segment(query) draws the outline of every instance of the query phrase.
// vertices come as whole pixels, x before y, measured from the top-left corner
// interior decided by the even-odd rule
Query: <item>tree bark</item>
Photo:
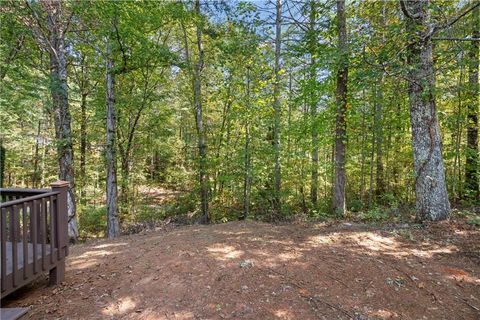
[[[273,143],[274,155],[274,183],[273,206],[273,213],[276,220],[281,217],[281,169],[280,146],[280,131],[281,111],[280,88],[280,82],[281,78],[280,71],[281,39],[282,7],[282,0],[277,0],[276,5],[275,39],[275,64],[274,71],[275,75],[274,84],[274,101],[273,105],[274,109]]]
[[[338,65],[336,89],[336,120],[334,156],[335,157],[334,164],[335,169],[333,189],[333,208],[334,212],[340,215],[344,215],[346,209],[345,196],[346,174],[345,165],[346,143],[347,136],[346,125],[347,97],[348,67],[348,49],[346,25],[345,0],[337,0],[337,21],[338,43],[338,57],[339,61]]]
[[[39,120],[38,122],[36,139],[34,151],[34,164],[33,173],[32,186],[33,188],[37,188],[40,181],[41,172],[39,170],[39,144],[41,125],[41,121]]]
[[[244,158],[244,174],[243,197],[243,215],[240,219],[247,219],[250,212],[250,205],[251,183],[251,165],[250,142],[250,134],[249,111],[247,114],[245,121],[245,135]],[[247,66],[246,92],[247,108],[250,109],[250,70]]]
[[[74,188],[74,171],[71,120],[68,97],[67,72],[67,63],[65,53],[65,26],[61,1],[42,2],[42,4],[46,9],[48,17],[49,43],[48,49],[50,60],[50,66],[51,70],[50,77],[51,82],[50,86],[55,122],[55,129],[57,144],[57,154],[59,166],[59,180],[69,181],[68,197],[67,201],[68,205],[68,235],[72,241],[76,241],[78,234],[78,228],[76,214],[76,206]]]
[[[385,190],[384,172],[383,157],[383,142],[384,138],[383,117],[384,93],[383,91],[385,76],[383,69],[380,73],[380,75],[376,92],[375,117],[375,131],[376,143],[375,141],[376,149],[376,196],[380,197],[384,194]],[[386,6],[386,2],[382,2],[382,6],[381,19],[382,25],[381,40],[384,44],[386,40],[385,36],[386,20],[385,14]],[[380,63],[382,64],[385,62],[381,59]]]
[[[86,204],[86,166],[87,132],[87,125],[86,106],[86,102],[87,94],[82,92],[81,99],[81,109],[80,132],[80,183],[80,203],[84,205]]]
[[[310,97],[311,133],[311,184],[310,193],[312,205],[315,207],[317,205],[318,197],[318,166],[319,162],[318,139],[317,116],[317,98],[316,87],[317,79],[316,62],[315,58],[316,54],[316,38],[315,25],[317,17],[315,3],[315,1],[311,0],[309,4],[310,7],[308,35],[309,39],[310,69],[310,80],[311,84]]]
[[[407,30],[410,43],[408,47],[409,82],[408,91],[410,103],[410,116],[412,131],[412,139],[414,163],[416,206],[417,219],[422,221],[427,220],[442,220],[448,217],[450,209],[445,179],[445,171],[442,153],[440,130],[437,116],[434,92],[435,80],[434,76],[433,53],[430,31],[430,19],[428,9],[429,1],[419,0],[406,2],[401,0],[401,7],[407,19]]]
[[[461,183],[460,155],[461,139],[462,139],[463,123],[462,111],[463,107],[463,96],[462,94],[463,88],[464,68],[463,63],[460,66],[459,76],[457,88],[457,94],[458,100],[457,107],[455,111],[456,115],[456,126],[455,130],[452,134],[452,147],[455,151],[453,170],[452,194],[453,200],[456,203],[459,199],[459,194]],[[462,54],[459,60],[463,61],[465,55]]]
[[[4,184],[5,170],[6,148],[3,145],[3,140],[0,139],[0,188],[3,188]]]
[[[469,77],[467,107],[467,138],[466,159],[465,180],[465,184],[468,191],[467,195],[476,199],[480,196],[479,189],[479,184],[480,174],[479,169],[480,165],[479,161],[478,134],[479,125],[478,121],[479,103],[479,41],[471,41],[468,56],[469,60],[468,69]],[[472,38],[480,38],[480,7],[477,6],[472,13]],[[473,3],[478,3],[478,0],[474,0]]]
[[[203,119],[201,79],[204,62],[204,57],[202,37],[202,26],[201,22],[197,22],[196,31],[197,39],[198,59],[195,66],[193,76],[194,105],[198,144],[199,156],[199,179],[200,187],[201,209],[202,214],[199,223],[210,223],[210,218],[208,204],[208,199],[209,195],[208,188],[207,159],[207,150],[206,137]],[[195,10],[198,19],[201,19],[200,2],[197,0],[195,2]]]
[[[361,161],[360,194],[360,199],[362,203],[362,206],[364,206],[365,194],[365,174],[366,152],[366,147],[367,131],[362,129],[366,127],[365,126],[366,110],[365,111],[362,107],[361,114],[361,126],[362,130],[361,139]],[[365,101],[365,89],[364,91],[363,89],[362,94],[363,101]]]
[[[116,158],[116,145],[117,123],[115,105],[115,83],[114,64],[111,46],[108,38],[106,54],[107,52],[106,90],[107,109],[106,124],[106,145],[105,149],[106,167],[106,191],[107,213],[107,235],[109,239],[117,237],[120,233],[120,226],[118,214],[118,194],[117,181]]]

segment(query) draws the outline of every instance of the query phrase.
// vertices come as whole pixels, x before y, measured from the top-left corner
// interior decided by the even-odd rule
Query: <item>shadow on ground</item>
[[[480,315],[480,234],[478,230],[461,222],[447,222],[423,228],[376,228],[354,224],[322,225],[274,225],[256,222],[235,222],[221,225],[183,227],[122,237],[114,241],[100,240],[73,247],[67,265],[66,283],[56,288],[47,288],[45,278],[5,300],[3,306],[33,306],[29,314],[32,319],[56,318],[73,319],[417,319],[478,319]]]

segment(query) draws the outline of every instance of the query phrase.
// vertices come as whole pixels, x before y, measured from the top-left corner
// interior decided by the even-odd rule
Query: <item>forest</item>
[[[124,0],[1,0],[0,9],[0,258],[2,319],[204,319],[480,319],[480,225],[479,80],[480,0]]]
[[[318,220],[332,218],[385,220],[405,216],[422,221],[447,219],[452,209],[462,208],[475,215],[479,197],[478,113],[479,109],[479,1],[210,1],[1,1],[1,104],[2,186],[7,187],[44,188],[57,177],[69,182],[69,237],[100,235],[114,237],[135,224],[155,223],[171,216],[188,214],[190,221],[204,223],[248,219],[285,221],[297,218]],[[157,203],[153,195],[173,191],[175,201],[166,205]]]

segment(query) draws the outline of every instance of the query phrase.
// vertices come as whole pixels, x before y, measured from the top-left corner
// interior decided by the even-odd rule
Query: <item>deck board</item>
[[[5,320],[15,320],[20,319],[25,316],[29,309],[30,308],[0,308],[0,319]]]
[[[13,265],[13,260],[12,251],[13,247],[12,242],[6,242],[6,273],[7,275],[12,273]],[[24,266],[23,242],[17,242],[17,270],[22,269]],[[33,244],[28,242],[28,264],[33,264]],[[42,245],[37,243],[37,260],[41,260],[42,256]],[[50,247],[48,244],[46,247],[46,256],[50,255]]]

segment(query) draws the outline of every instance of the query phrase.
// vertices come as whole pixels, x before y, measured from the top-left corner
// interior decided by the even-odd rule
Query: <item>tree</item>
[[[3,188],[4,181],[5,163],[5,156],[6,150],[4,146],[3,147],[3,142],[0,138],[0,188]]]
[[[384,88],[385,74],[383,70],[379,74],[378,84],[376,87],[375,112],[375,126],[374,130],[375,130],[376,161],[376,192],[377,196],[382,196],[385,191],[384,175],[383,158],[383,147],[384,133],[383,114],[384,110],[383,106],[384,102]],[[383,29],[381,32],[381,40],[383,44],[386,40],[385,35],[386,3],[382,1],[382,7],[381,18]],[[386,61],[380,61],[382,64]]]
[[[337,22],[338,44],[338,64],[336,88],[336,120],[334,156],[335,156],[334,162],[335,170],[333,190],[333,208],[336,214],[344,215],[346,208],[345,194],[346,176],[345,165],[346,143],[346,133],[347,90],[348,76],[348,49],[346,25],[345,0],[337,0]]]
[[[316,207],[318,199],[318,170],[319,160],[318,139],[317,116],[317,102],[318,102],[316,89],[317,77],[316,59],[317,53],[317,32],[315,28],[317,17],[316,1],[311,0],[309,3],[309,22],[307,34],[310,59],[310,83],[311,89],[309,98],[311,122],[311,167],[312,165],[311,174],[311,187],[310,185],[311,200],[312,204]]]
[[[365,209],[417,205],[421,220],[445,216],[447,191],[467,206],[476,203],[478,188],[478,8],[478,1],[450,2],[401,1],[405,16],[396,2],[374,1],[323,1],[306,0],[253,2],[244,1],[122,2],[35,1],[19,2],[10,0],[1,2],[0,47],[0,116],[2,145],[6,148],[4,186],[44,188],[64,165],[66,174],[73,175],[79,203],[77,210],[82,233],[116,235],[123,228],[154,223],[173,213],[198,212],[200,222],[253,218],[276,220],[297,212],[317,217],[327,211],[362,216]],[[178,207],[157,203],[160,188],[179,191]]]
[[[61,1],[54,0],[52,1],[40,1],[41,8],[46,12],[46,27],[48,33],[44,32],[44,24],[35,7],[29,5],[35,21],[31,25],[36,38],[40,46],[48,52],[50,60],[50,89],[52,101],[52,107],[55,117],[55,128],[57,149],[57,153],[59,168],[58,178],[69,182],[68,203],[68,234],[72,241],[76,240],[78,236],[78,228],[76,214],[76,207],[74,187],[75,188],[71,122],[71,118],[69,106],[67,76],[67,63],[65,49],[65,35],[69,23],[65,14],[64,5]]]
[[[198,57],[194,66],[190,54],[186,27],[182,24],[186,57],[187,62],[192,81],[193,99],[197,136],[198,158],[198,171],[200,190],[201,214],[199,221],[201,223],[206,223],[210,222],[210,217],[208,205],[209,199],[209,192],[207,166],[207,146],[205,129],[203,119],[202,96],[202,71],[204,67],[204,56],[202,36],[202,32],[203,25],[200,5],[200,1],[196,0],[194,4],[196,37],[196,45],[198,53]]]
[[[435,102],[435,82],[433,64],[433,53],[430,15],[428,9],[429,1],[405,1],[401,0],[400,4],[406,19],[409,45],[407,62],[409,66],[408,78],[408,92],[410,104],[410,115],[412,131],[412,142],[413,148],[416,204],[417,218],[421,220],[440,220],[445,219],[449,216],[450,208],[445,179],[445,171],[441,147],[441,138]]]
[[[281,34],[282,12],[282,0],[277,0],[276,5],[275,34],[275,45],[274,82],[273,97],[274,101],[273,104],[274,112],[273,137],[274,161],[274,184],[273,207],[273,211],[274,217],[278,219],[281,214],[281,169],[280,146],[280,135],[281,113],[280,86],[281,77],[280,72],[281,68],[280,64],[281,48]]]
[[[467,119],[467,137],[465,175],[465,182],[468,196],[478,199],[480,193],[479,189],[480,169],[478,139],[478,130],[479,126],[478,119],[479,106],[480,102],[479,97],[479,44],[478,40],[480,37],[480,10],[479,1],[471,1],[478,6],[472,12],[471,27],[472,33],[472,37],[478,41],[471,41],[468,53],[469,62],[468,63],[468,78]]]
[[[107,109],[106,122],[106,144],[105,148],[106,170],[106,192],[107,214],[107,234],[108,238],[116,238],[120,233],[120,225],[118,215],[118,199],[117,176],[117,168],[116,164],[117,160],[117,146],[116,142],[117,130],[117,115],[115,105],[115,78],[114,59],[112,51],[112,39],[107,39],[106,48],[106,105]],[[112,28],[116,28],[116,18],[114,18],[112,24]]]

